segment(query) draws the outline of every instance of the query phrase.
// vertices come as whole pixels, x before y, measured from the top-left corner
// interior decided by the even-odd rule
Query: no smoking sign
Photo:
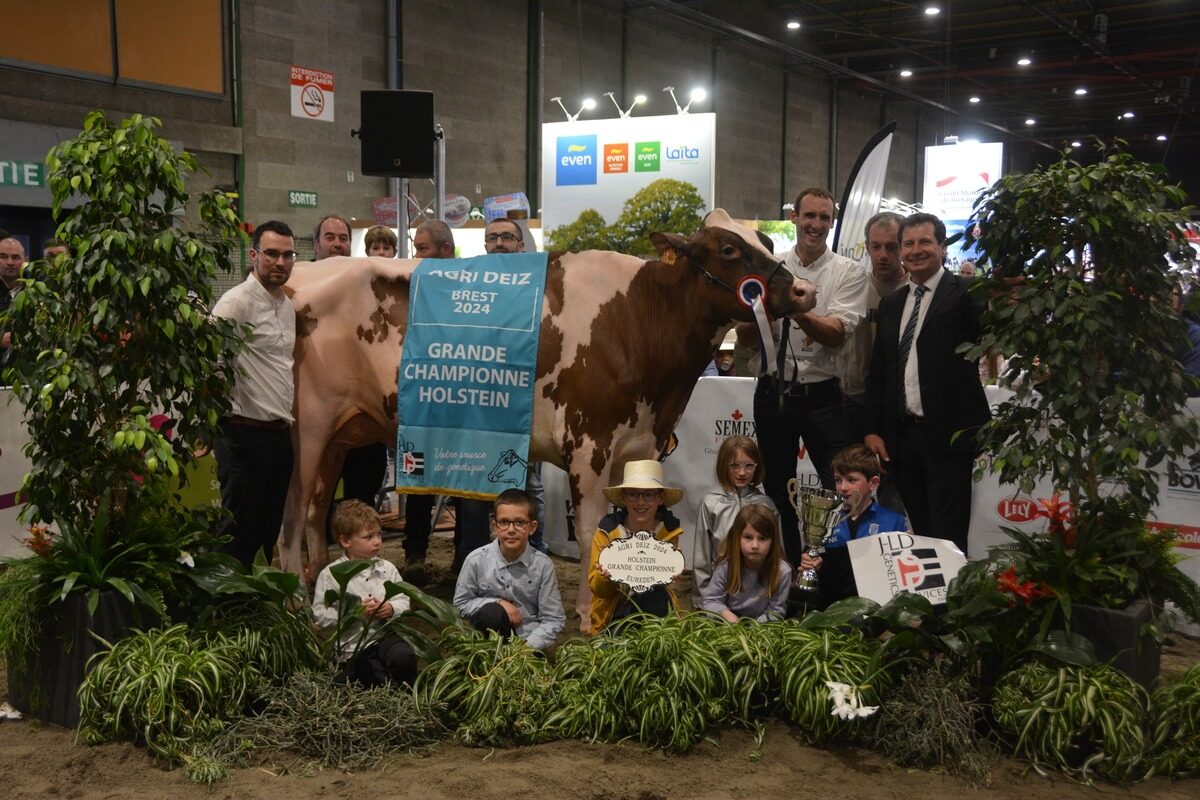
[[[334,122],[334,81],[332,73],[292,65],[291,70],[291,116]]]

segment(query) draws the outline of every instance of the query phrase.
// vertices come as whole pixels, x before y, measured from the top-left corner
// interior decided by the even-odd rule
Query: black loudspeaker
[[[434,149],[435,145],[433,93],[424,91],[361,91],[361,127],[359,132],[362,142],[361,172],[366,175],[402,178],[434,178]]]

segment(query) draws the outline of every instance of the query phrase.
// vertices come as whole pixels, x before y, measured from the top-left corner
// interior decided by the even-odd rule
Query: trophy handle
[[[799,482],[796,478],[790,478],[787,485],[788,498],[798,517],[802,519],[802,501],[800,497],[801,486]]]

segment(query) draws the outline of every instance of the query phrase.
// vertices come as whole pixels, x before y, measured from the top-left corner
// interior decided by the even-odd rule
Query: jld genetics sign
[[[542,191],[543,225],[546,230],[574,221],[583,210],[595,209],[610,223],[618,216],[625,201],[654,180],[668,178],[687,182],[695,186],[709,209],[713,208],[714,183],[715,113],[552,123],[542,126]]]

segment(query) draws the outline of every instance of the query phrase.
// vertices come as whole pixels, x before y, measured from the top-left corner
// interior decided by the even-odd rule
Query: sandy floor
[[[143,750],[126,743],[89,747],[76,746],[70,731],[26,721],[0,724],[0,798],[173,798],[266,798],[273,800],[313,797],[513,800],[532,790],[538,798],[621,798],[651,800],[662,798],[749,798],[795,794],[829,800],[960,800],[965,793],[980,800],[1067,800],[1104,795],[1165,800],[1193,800],[1200,795],[1200,781],[1151,780],[1127,790],[1083,787],[1064,779],[1044,780],[1014,762],[1003,762],[994,772],[991,787],[975,790],[953,777],[893,767],[873,753],[843,747],[827,751],[802,745],[785,724],[769,724],[760,760],[752,761],[753,739],[746,731],[726,730],[685,757],[648,751],[635,744],[599,745],[570,742],[501,750],[473,749],[444,743],[423,754],[400,756],[377,768],[354,774],[323,772],[310,775],[278,774],[261,769],[239,770],[210,792],[189,781],[182,770],[164,771],[156,767]],[[437,534],[431,544],[431,592],[446,598],[453,591],[446,578],[451,546],[446,534]],[[1176,671],[1200,660],[1200,642],[1177,637],[1164,656],[1164,669]],[[577,584],[577,564],[556,559],[565,604],[570,608]],[[386,541],[384,556],[404,564],[398,539]]]

